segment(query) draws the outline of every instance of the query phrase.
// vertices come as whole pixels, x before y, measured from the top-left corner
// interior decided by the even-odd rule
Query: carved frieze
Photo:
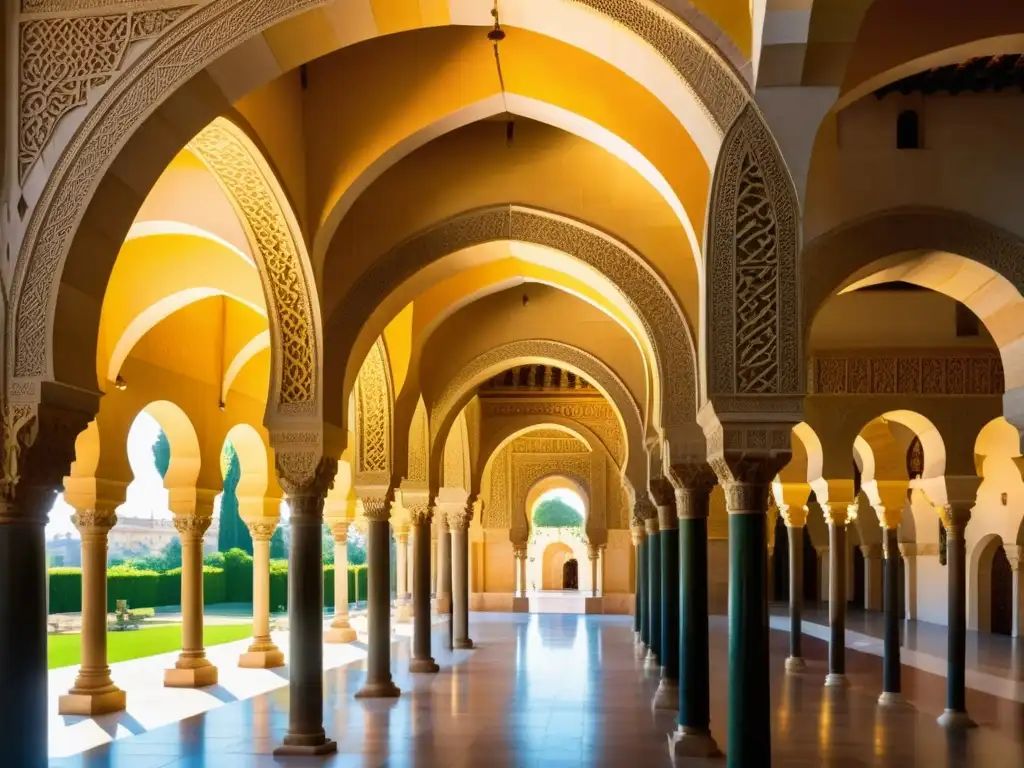
[[[392,398],[388,369],[387,354],[379,338],[360,369],[356,384],[357,419],[356,424],[356,455],[357,475],[385,473],[390,472],[391,428],[391,410]]]
[[[810,365],[811,392],[817,394],[844,395],[1002,395],[1005,389],[1002,363],[998,354],[985,351],[973,352],[952,351],[948,352],[898,350],[863,353],[822,355],[812,358]]]

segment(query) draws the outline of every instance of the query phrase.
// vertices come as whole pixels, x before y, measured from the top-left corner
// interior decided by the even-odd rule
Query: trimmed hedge
[[[164,573],[148,570],[136,570],[129,566],[120,565],[108,568],[108,611],[113,612],[119,599],[127,600],[130,609],[180,605],[181,569],[177,568]],[[252,602],[252,558],[239,549],[241,556],[233,555],[236,550],[225,554],[224,568],[203,565],[204,605],[231,602]],[[50,614],[81,612],[81,568],[60,567],[49,570],[49,610]],[[287,610],[288,561],[276,560],[270,563],[270,611]],[[365,565],[348,567],[348,597],[351,602],[366,600],[368,571]],[[324,606],[334,606],[334,565],[326,565],[323,570]]]
[[[65,567],[58,567],[49,569],[49,613],[72,613],[81,611],[82,579],[81,568]]]

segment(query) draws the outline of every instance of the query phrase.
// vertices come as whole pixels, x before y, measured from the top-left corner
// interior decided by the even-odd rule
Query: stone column
[[[898,547],[900,554],[903,559],[904,571],[904,617],[906,621],[917,620],[916,602],[917,592],[916,586],[917,582],[917,559],[918,549],[916,543],[900,543]]]
[[[516,562],[518,589],[518,597],[523,598],[527,598],[527,564],[528,556],[526,546],[515,547],[514,554]]]
[[[824,684],[829,687],[838,687],[847,685],[845,673],[845,630],[847,606],[846,573],[846,536],[848,523],[856,517],[857,508],[855,504],[823,504],[822,508],[829,531],[829,612],[830,634],[828,661],[828,672]]]
[[[680,615],[679,588],[679,532],[674,489],[666,479],[651,480],[651,494],[657,505],[661,575],[660,583],[661,595],[661,611],[660,660],[662,668],[662,675],[652,703],[655,710],[674,712],[678,710],[679,696],[679,625]]]
[[[598,596],[603,596],[604,588],[604,578],[605,562],[606,544],[601,544],[598,549],[597,585],[597,592]]]
[[[81,643],[82,663],[74,684],[69,693],[61,696],[58,705],[58,714],[91,716],[125,710],[127,695],[112,682],[107,659],[107,562],[108,532],[118,519],[111,509],[80,510],[76,512],[73,520],[81,535],[81,558],[82,614]]]
[[[182,649],[174,667],[164,671],[164,686],[190,688],[212,685],[218,683],[218,670],[206,657],[203,639],[203,545],[204,535],[212,521],[211,515],[194,514],[174,514],[174,524],[180,536],[182,552],[181,585]]]
[[[452,613],[453,649],[472,649],[474,645],[469,633],[469,528],[471,520],[471,504],[465,507],[455,508],[449,514],[448,524],[451,532],[452,548],[451,572],[452,576]]]
[[[412,618],[411,597],[407,590],[409,582],[408,554],[409,532],[403,525],[395,530],[397,568],[396,569],[396,621],[407,622]]]
[[[646,658],[650,640],[649,607],[649,593],[650,589],[648,575],[649,571],[648,542],[644,520],[634,521],[633,532],[634,538],[637,542],[637,572],[638,576],[637,589],[639,631],[636,649],[637,657]]]
[[[946,546],[948,589],[947,700],[945,711],[938,719],[939,724],[948,729],[963,729],[977,726],[966,711],[966,567],[965,530],[971,516],[972,503],[952,503],[944,506],[940,511],[946,534]]]
[[[645,668],[652,670],[660,670],[661,642],[661,553],[658,520],[656,514],[644,521],[647,535],[647,545],[648,567],[647,581],[649,586],[647,607],[648,611],[648,653],[645,660]]]
[[[899,592],[898,577],[900,557],[897,539],[897,530],[900,523],[902,508],[890,509],[880,505],[875,509],[883,534],[882,548],[884,557],[883,588],[884,620],[883,645],[883,690],[877,702],[882,706],[902,706],[906,703],[901,693],[900,639],[898,609],[899,603]]]
[[[778,505],[787,531],[789,565],[789,612],[790,616],[789,653],[785,663],[786,672],[803,672],[806,668],[806,663],[802,655],[802,628],[804,540],[807,512],[806,508],[794,508],[789,505]]]
[[[407,550],[407,574],[405,591],[408,599],[407,601],[411,617],[415,612],[415,606],[413,596],[415,576],[416,547],[415,540],[415,529],[411,527],[408,539]]]
[[[598,583],[599,561],[600,554],[597,545],[588,545],[588,559],[590,563],[592,583],[591,596],[598,597]]]
[[[290,511],[289,576],[288,582],[289,654],[289,708],[288,725],[283,744],[274,751],[274,756],[319,755],[336,751],[337,743],[327,738],[323,726],[323,565],[322,540],[323,511],[326,494],[333,483],[338,460],[324,457],[313,463],[300,454],[298,463],[289,454],[278,452],[277,469]]]
[[[284,655],[270,637],[270,556],[269,552],[270,542],[277,524],[276,520],[251,522],[247,524],[253,543],[253,640],[248,649],[240,658],[239,666],[245,668],[275,668],[285,665]]]
[[[452,614],[452,599],[451,538],[449,525],[446,514],[439,514],[438,526],[439,530],[438,538],[437,567],[438,586],[437,591],[437,614]]]
[[[631,537],[634,548],[635,569],[634,580],[634,641],[638,654],[645,646],[644,633],[645,575],[645,563],[644,540],[646,535],[644,525],[634,522],[631,528]]]
[[[387,496],[362,498],[368,525],[367,543],[368,575],[368,641],[367,676],[363,687],[355,694],[356,698],[396,698],[401,692],[392,680],[390,652],[391,648],[390,581],[390,502]]]
[[[692,466],[672,466],[670,475],[675,491],[678,532],[678,593],[679,597],[678,690],[677,728],[670,736],[670,750],[675,758],[717,756],[720,752],[710,732],[710,684],[708,618],[708,520],[710,494],[717,480],[706,464]]]
[[[883,544],[861,545],[860,550],[864,559],[864,582],[865,606],[867,610],[884,610],[884,568]]]
[[[415,549],[413,560],[415,568],[412,585],[413,613],[413,653],[409,668],[411,673],[437,673],[439,669],[432,656],[431,641],[430,580],[430,556],[431,542],[430,535],[432,516],[431,508],[426,503],[413,506],[410,510],[412,517],[412,538]]]
[[[1024,559],[1024,547],[1016,545],[1004,545],[1004,549],[1012,571],[1012,626],[1011,637],[1018,638],[1024,636],[1024,584],[1022,584],[1021,564]]]
[[[334,615],[330,627],[324,634],[324,642],[337,644],[353,642],[357,639],[357,633],[351,626],[349,617],[348,570],[347,537],[350,524],[349,520],[332,523],[330,530],[333,536],[335,569],[334,574]]]

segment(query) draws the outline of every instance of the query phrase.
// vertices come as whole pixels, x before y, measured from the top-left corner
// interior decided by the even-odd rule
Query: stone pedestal
[[[275,520],[250,522],[248,526],[253,542],[253,604],[254,618],[253,627],[254,637],[250,647],[240,657],[239,666],[245,668],[275,668],[283,666],[285,661],[283,652],[277,647],[270,636],[269,597],[269,569],[270,565],[269,546],[276,524]]]
[[[164,685],[168,687],[203,687],[218,683],[218,670],[206,657],[203,639],[203,585],[202,560],[203,537],[211,522],[211,516],[192,514],[175,514],[174,523],[181,539],[182,555],[181,587],[182,635],[182,649],[174,668],[164,670]]]
[[[81,510],[76,513],[74,521],[81,535],[82,563],[82,622],[81,639],[82,663],[73,687],[58,699],[58,713],[64,715],[83,715],[90,716],[120,711],[126,709],[126,694],[112,682],[107,661],[107,589],[106,571],[108,531],[117,522],[112,510]]]

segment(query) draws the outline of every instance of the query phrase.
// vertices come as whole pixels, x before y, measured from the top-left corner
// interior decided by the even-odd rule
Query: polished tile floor
[[[630,618],[609,616],[473,614],[471,625],[478,650],[436,653],[443,669],[437,676],[411,676],[406,673],[407,640],[396,644],[396,681],[405,691],[399,701],[355,701],[351,696],[365,678],[362,662],[327,672],[325,712],[327,732],[338,741],[339,754],[326,761],[331,766],[455,767],[528,766],[624,766],[642,768],[670,765],[665,735],[673,726],[671,717],[651,714],[650,701],[657,684],[634,657]],[[787,639],[784,633],[772,632],[772,680],[773,756],[775,765],[834,766],[927,766],[936,768],[1024,766],[1024,706],[971,691],[968,706],[981,725],[964,736],[948,737],[934,722],[942,707],[944,680],[914,668],[904,668],[906,690],[917,708],[881,714],[874,704],[880,684],[880,659],[851,651],[847,662],[852,684],[847,690],[823,689],[825,643],[806,637],[807,674],[789,677],[782,671]],[[226,768],[274,765],[270,753],[281,740],[287,724],[288,691],[284,689],[228,705],[180,722],[123,739],[73,758],[54,760],[51,765],[154,768],[158,766]],[[727,633],[724,617],[712,619],[712,703],[714,735],[724,747],[727,679]],[[320,765],[318,760],[299,760],[298,765]]]

